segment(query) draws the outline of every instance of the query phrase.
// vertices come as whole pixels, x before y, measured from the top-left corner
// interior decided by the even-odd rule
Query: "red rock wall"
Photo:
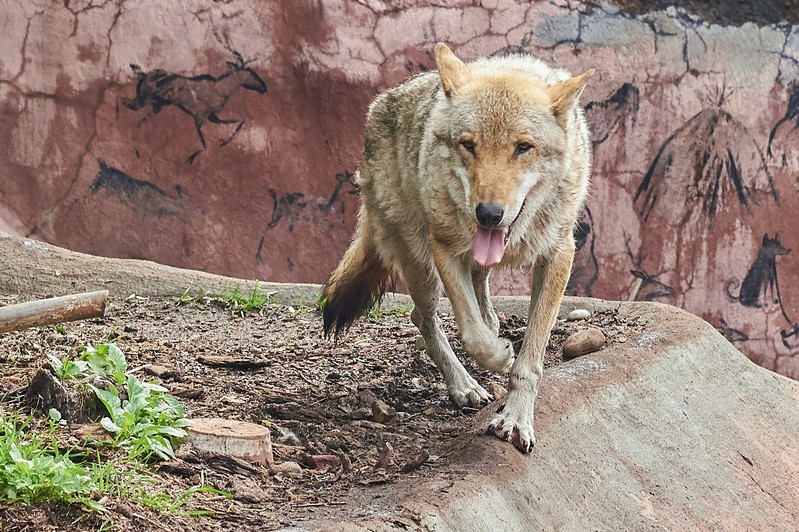
[[[323,282],[348,243],[355,221],[358,194],[352,182],[360,151],[364,115],[372,95],[410,75],[434,67],[431,52],[436,40],[446,41],[465,59],[508,51],[527,50],[571,71],[598,68],[583,97],[594,133],[595,158],[592,194],[579,231],[580,248],[570,289],[572,293],[614,299],[655,300],[679,305],[709,320],[759,364],[799,378],[799,237],[795,228],[799,219],[799,30],[781,19],[797,16],[772,2],[762,16],[739,21],[706,6],[727,4],[686,2],[688,11],[647,1],[597,5],[554,0],[549,2],[388,0],[283,2],[274,0],[183,1],[127,0],[47,2],[0,0],[0,179],[0,228],[92,254],[139,258],[237,276],[282,281]],[[514,271],[494,276],[495,293],[527,293],[530,272]]]

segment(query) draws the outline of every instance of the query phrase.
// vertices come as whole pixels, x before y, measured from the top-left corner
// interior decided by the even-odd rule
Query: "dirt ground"
[[[3,411],[25,408],[20,398],[35,371],[45,363],[48,352],[63,358],[77,356],[84,345],[113,341],[125,352],[130,369],[163,364],[169,371],[159,380],[185,405],[188,417],[219,417],[269,424],[276,464],[293,461],[302,466],[301,475],[271,474],[268,469],[180,448],[177,460],[153,465],[153,469],[176,494],[201,481],[232,494],[232,498],[198,493],[192,505],[214,511],[211,517],[188,517],[158,513],[136,503],[112,497],[103,501],[110,514],[104,517],[76,505],[50,504],[0,506],[2,530],[97,530],[108,517],[116,530],[268,530],[301,525],[322,512],[358,517],[359,509],[348,507],[348,492],[411,477],[447,477],[448,460],[477,410],[453,406],[437,371],[417,341],[419,336],[405,309],[362,319],[336,343],[323,338],[317,309],[274,306],[241,317],[212,304],[178,306],[175,298],[132,298],[110,300],[105,318],[66,325],[66,334],[60,334],[53,326],[0,335],[0,392]],[[456,352],[479,382],[495,395],[504,393],[505,377],[478,369],[472,361],[463,357],[452,320],[444,317],[445,328]],[[609,343],[624,342],[631,325],[619,322],[613,311],[591,315],[588,322],[604,331]],[[561,363],[561,344],[570,334],[587,326],[586,321],[557,322],[546,357],[546,367]],[[501,315],[502,333],[520,346],[525,324],[519,317]],[[312,469],[309,456],[336,455],[343,464],[327,469]],[[371,406],[377,399],[386,403],[393,418],[379,424]],[[227,357],[234,367],[217,367],[202,361],[209,355]]]

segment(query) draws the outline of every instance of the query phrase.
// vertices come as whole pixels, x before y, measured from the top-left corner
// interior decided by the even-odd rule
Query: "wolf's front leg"
[[[436,311],[441,291],[440,282],[432,266],[423,266],[408,260],[401,268],[403,277],[415,304],[411,317],[425,341],[425,349],[441,373],[446,383],[450,398],[459,406],[477,406],[489,400],[490,396],[467,371],[455,355],[447,339]]]
[[[500,325],[498,317],[494,309],[490,298],[489,281],[490,270],[475,264],[472,270],[472,281],[480,312],[483,319],[495,336],[498,336],[499,326]]]
[[[452,255],[446,247],[431,238],[431,247],[435,264],[445,288],[456,318],[460,331],[463,348],[482,368],[506,374],[510,369],[514,359],[514,351],[511,342],[504,338],[499,338],[483,318],[475,291],[472,279],[472,257],[457,257]]]
[[[526,333],[519,355],[510,372],[508,393],[505,405],[494,417],[489,426],[489,431],[501,438],[510,441],[523,453],[529,452],[535,446],[534,425],[534,404],[543,370],[543,357],[560,305],[570,274],[574,253],[574,240],[569,234],[568,240],[564,245],[565,249],[552,257],[541,257],[535,265],[534,278]]]

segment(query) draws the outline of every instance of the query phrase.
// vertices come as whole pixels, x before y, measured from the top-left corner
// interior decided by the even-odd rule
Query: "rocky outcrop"
[[[413,74],[433,68],[432,49],[436,41],[447,41],[463,58],[525,50],[570,70],[598,69],[582,98],[594,132],[595,165],[591,198],[578,229],[579,251],[569,292],[613,299],[650,300],[673,303],[701,316],[758,363],[789,376],[799,377],[799,239],[797,235],[799,188],[799,22],[789,2],[541,1],[387,0],[292,2],[242,0],[210,1],[105,0],[52,3],[0,0],[0,115],[4,124],[0,137],[0,230],[25,235],[83,252],[123,258],[141,258],[228,275],[278,281],[322,282],[348,243],[355,221],[358,197],[353,177],[358,164],[365,110],[375,93]],[[527,292],[530,272],[514,271],[494,276],[493,285],[500,294]]]
[[[618,320],[643,326],[627,343],[616,343],[545,372],[537,402],[536,429],[539,441],[532,455],[522,456],[513,447],[483,433],[497,405],[490,406],[476,416],[475,434],[459,436],[447,467],[438,467],[432,480],[413,479],[379,488],[366,488],[347,495],[353,509],[330,510],[298,526],[302,529],[340,531],[417,529],[443,531],[476,530],[792,530],[799,517],[799,419],[795,416],[799,384],[752,364],[707,323],[673,307],[651,303],[616,303],[567,297],[564,308],[615,309]]]

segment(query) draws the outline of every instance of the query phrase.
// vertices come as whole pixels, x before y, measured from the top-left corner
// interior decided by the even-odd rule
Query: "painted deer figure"
[[[245,120],[236,118],[229,119],[221,118],[218,113],[223,109],[232,95],[241,87],[263,94],[267,92],[266,83],[243,59],[237,51],[232,50],[236,62],[226,61],[228,70],[217,77],[207,74],[190,77],[157,69],[145,73],[136,63],[129,65],[138,78],[135,98],[124,98],[123,103],[127,108],[136,111],[149,105],[151,110],[138,121],[139,125],[157,114],[166,106],[173,105],[192,117],[202,148],[191,154],[186,162],[191,164],[201,152],[207,148],[206,141],[202,131],[203,124],[207,121],[217,124],[237,124],[235,129],[228,138],[219,142],[224,146],[231,142],[244,125]]]

